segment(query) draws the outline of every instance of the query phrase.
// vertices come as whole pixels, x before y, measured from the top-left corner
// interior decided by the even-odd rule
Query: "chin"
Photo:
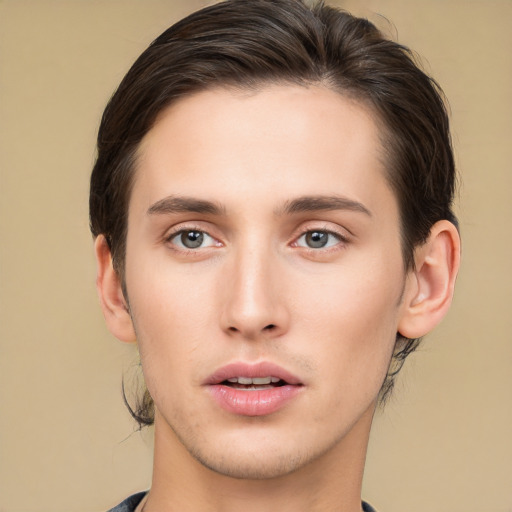
[[[231,478],[249,480],[258,480],[273,479],[281,477],[297,471],[313,459],[297,453],[289,454],[275,454],[271,457],[266,457],[260,452],[258,457],[251,453],[243,454],[234,454],[230,453],[223,455],[192,453],[195,459],[206,468],[218,474]]]
[[[220,475],[236,479],[257,480],[276,479],[296,472],[322,458],[338,444],[341,436],[324,436],[316,437],[313,443],[303,436],[280,436],[278,432],[269,432],[260,437],[255,431],[242,438],[235,436],[228,436],[223,439],[212,439],[208,442],[182,442],[188,453],[204,467]]]

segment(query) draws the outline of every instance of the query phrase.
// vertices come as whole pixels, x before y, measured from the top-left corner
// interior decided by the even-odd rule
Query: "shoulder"
[[[140,492],[129,497],[121,503],[115,507],[109,510],[108,512],[134,512],[136,508],[142,500],[146,493],[147,492]]]
[[[377,512],[372,506],[367,503],[363,501],[362,504],[362,508],[363,512]]]

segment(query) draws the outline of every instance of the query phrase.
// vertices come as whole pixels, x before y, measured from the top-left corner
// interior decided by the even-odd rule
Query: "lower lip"
[[[273,388],[257,390],[246,390],[233,388],[222,384],[209,385],[208,389],[215,401],[225,410],[234,414],[246,416],[259,416],[268,415],[278,411],[297,395],[301,390],[303,386],[293,385],[286,385]]]

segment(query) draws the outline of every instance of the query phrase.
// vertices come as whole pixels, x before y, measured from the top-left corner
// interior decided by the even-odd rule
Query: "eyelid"
[[[336,254],[339,251],[346,249],[353,236],[351,232],[343,227],[336,224],[325,222],[312,221],[301,224],[296,230],[289,245],[296,250],[309,257],[314,258],[321,258]],[[336,238],[337,242],[328,245],[324,247],[309,247],[307,244],[299,245],[299,240],[307,234],[315,231],[328,234]]]
[[[300,237],[308,233],[316,231],[320,232],[324,232],[332,235],[336,237],[345,242],[349,242],[354,235],[346,228],[329,223],[323,222],[314,222],[310,222],[302,223],[299,227],[294,230],[292,237],[292,242],[297,240]]]
[[[164,243],[173,245],[173,249],[182,252],[192,252],[196,253],[203,249],[209,249],[213,247],[219,247],[223,245],[218,238],[211,234],[209,229],[205,229],[205,226],[200,226],[196,223],[184,223],[182,222],[171,228],[166,231],[163,237],[163,241]],[[196,249],[189,248],[175,244],[171,241],[185,232],[189,232],[194,231],[202,233],[213,240],[213,243],[204,247],[200,247]]]
[[[306,245],[299,245],[299,240],[306,236],[310,233],[323,233],[333,237],[338,243],[348,241],[342,237],[337,233],[332,231],[316,229],[312,230],[308,230],[302,234],[295,240],[295,244],[300,247],[303,247],[307,249],[312,249],[317,250],[328,249],[336,244],[330,244],[323,247],[313,248],[315,247],[309,247]]]
[[[215,242],[216,242],[214,238],[206,232],[197,230],[183,229],[173,234],[168,240],[172,243],[180,248],[180,250],[192,250],[196,251],[201,249],[205,249],[216,245]],[[205,237],[210,240],[207,245],[202,245],[199,247],[194,248],[186,247],[180,240],[181,236],[185,233],[191,233],[189,232],[200,233]],[[177,242],[180,241],[180,243]]]

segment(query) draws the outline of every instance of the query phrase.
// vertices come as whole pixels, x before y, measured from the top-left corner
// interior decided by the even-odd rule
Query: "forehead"
[[[154,126],[144,138],[139,149],[132,201],[142,209],[168,195],[207,196],[225,204],[241,198],[268,203],[288,200],[293,195],[339,194],[359,201],[376,203],[389,200],[390,190],[386,181],[380,132],[373,114],[363,104],[322,86],[273,85],[254,91],[221,88],[200,92],[178,101],[161,113]]]

